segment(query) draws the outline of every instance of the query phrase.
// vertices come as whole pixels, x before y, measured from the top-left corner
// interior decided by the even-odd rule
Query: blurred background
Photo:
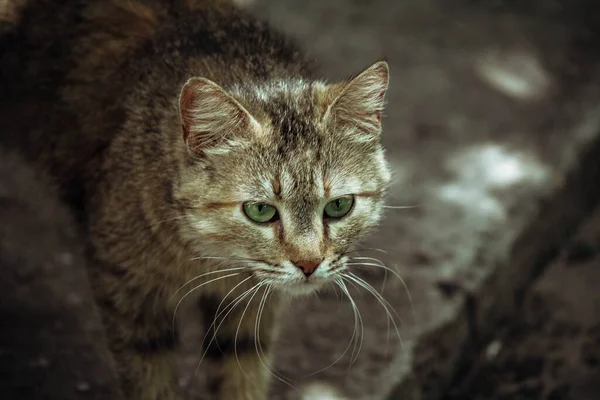
[[[277,349],[272,399],[341,400],[600,399],[600,208],[596,207],[600,194],[600,8],[593,0],[253,0],[237,1],[303,43],[324,77],[334,81],[355,73],[383,57],[390,62],[391,81],[384,121],[384,140],[395,177],[381,229],[358,247],[365,263],[355,266],[355,273],[374,288],[349,287],[349,296],[334,292],[293,304]],[[181,351],[181,387],[203,400],[202,372],[194,376],[201,351],[195,342],[201,328],[192,314],[185,318],[184,347]],[[44,370],[53,367],[49,358],[32,350],[26,373],[44,375]],[[89,398],[111,398],[93,390],[94,383],[84,380],[74,383],[77,392]],[[15,361],[8,350],[0,348],[0,369]],[[5,22],[18,17],[18,6],[0,12]]]

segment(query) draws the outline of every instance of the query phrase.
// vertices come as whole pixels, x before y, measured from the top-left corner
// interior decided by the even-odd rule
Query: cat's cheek
[[[336,253],[343,253],[365,235],[369,233],[378,226],[381,216],[381,207],[372,201],[367,199],[357,199],[354,210],[347,218],[328,224],[328,233],[330,241],[332,242]]]
[[[380,186],[387,187],[391,181],[393,176],[392,170],[390,165],[386,157],[383,148],[377,152],[374,159],[374,163],[377,169],[377,173],[380,178]]]
[[[351,225],[345,221],[337,221],[328,225],[328,232],[329,238],[332,243],[336,253],[343,252],[345,248],[351,245],[353,241],[351,231]]]
[[[360,223],[365,231],[369,231],[380,223],[381,219],[383,215],[383,204],[381,200],[377,200],[370,198],[358,198],[355,207],[355,214],[357,218],[360,218]]]

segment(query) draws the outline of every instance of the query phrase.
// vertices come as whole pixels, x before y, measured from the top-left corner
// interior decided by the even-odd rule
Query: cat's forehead
[[[271,141],[280,152],[290,152],[296,149],[318,146],[322,144],[322,132],[320,132],[320,123],[319,107],[315,102],[315,97],[313,93],[313,83],[302,79],[277,79],[243,87],[239,87],[235,90],[252,114],[264,124],[268,125],[267,129],[272,132]]]
[[[378,190],[380,178],[375,170],[373,162],[366,161],[372,157],[365,155],[361,157],[356,154],[352,157],[365,163],[362,168],[352,168],[352,161],[339,150],[332,149],[328,151],[323,148],[307,148],[303,151],[297,151],[294,155],[286,154],[280,156],[274,155],[272,151],[260,154],[256,154],[246,160],[245,167],[235,169],[243,172],[239,177],[239,184],[238,189],[251,197],[272,201],[299,202],[313,205],[325,198],[331,198],[345,195]]]
[[[311,202],[319,198],[352,193],[371,188],[379,179],[373,168],[374,157],[379,153],[378,146],[371,148],[343,139],[343,135],[332,134],[321,122],[323,115],[322,104],[318,103],[319,96],[315,96],[313,88],[321,83],[302,80],[277,80],[254,86],[248,85],[233,92],[260,122],[268,125],[270,133],[268,141],[260,140],[253,144],[251,152],[241,151],[236,165],[245,164],[243,177],[240,176],[241,186],[246,193],[262,197],[268,197],[279,191],[282,198]]]

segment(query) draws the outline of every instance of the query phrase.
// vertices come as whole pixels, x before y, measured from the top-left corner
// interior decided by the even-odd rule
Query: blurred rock
[[[59,202],[53,188],[40,176],[27,167],[24,162],[8,151],[0,150],[0,251],[0,398],[14,400],[75,400],[80,399],[117,400],[121,398],[111,365],[111,361],[100,320],[93,303],[91,290],[84,269],[85,263],[82,253],[82,247],[69,215]]]

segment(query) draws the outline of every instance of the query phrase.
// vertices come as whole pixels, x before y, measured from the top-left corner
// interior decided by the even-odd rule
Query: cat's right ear
[[[233,146],[250,135],[260,134],[261,126],[251,114],[235,99],[216,83],[204,78],[190,78],[183,87],[180,96],[180,109],[183,139],[191,153],[196,156],[203,156],[211,153],[211,150],[220,150]]]
[[[342,84],[335,84],[330,86],[322,97],[326,107],[323,120],[330,121],[341,126],[350,127],[357,138],[362,139],[378,138],[381,131],[381,119],[384,107],[385,97],[389,82],[389,67],[386,61],[379,61],[369,67],[353,78]]]

